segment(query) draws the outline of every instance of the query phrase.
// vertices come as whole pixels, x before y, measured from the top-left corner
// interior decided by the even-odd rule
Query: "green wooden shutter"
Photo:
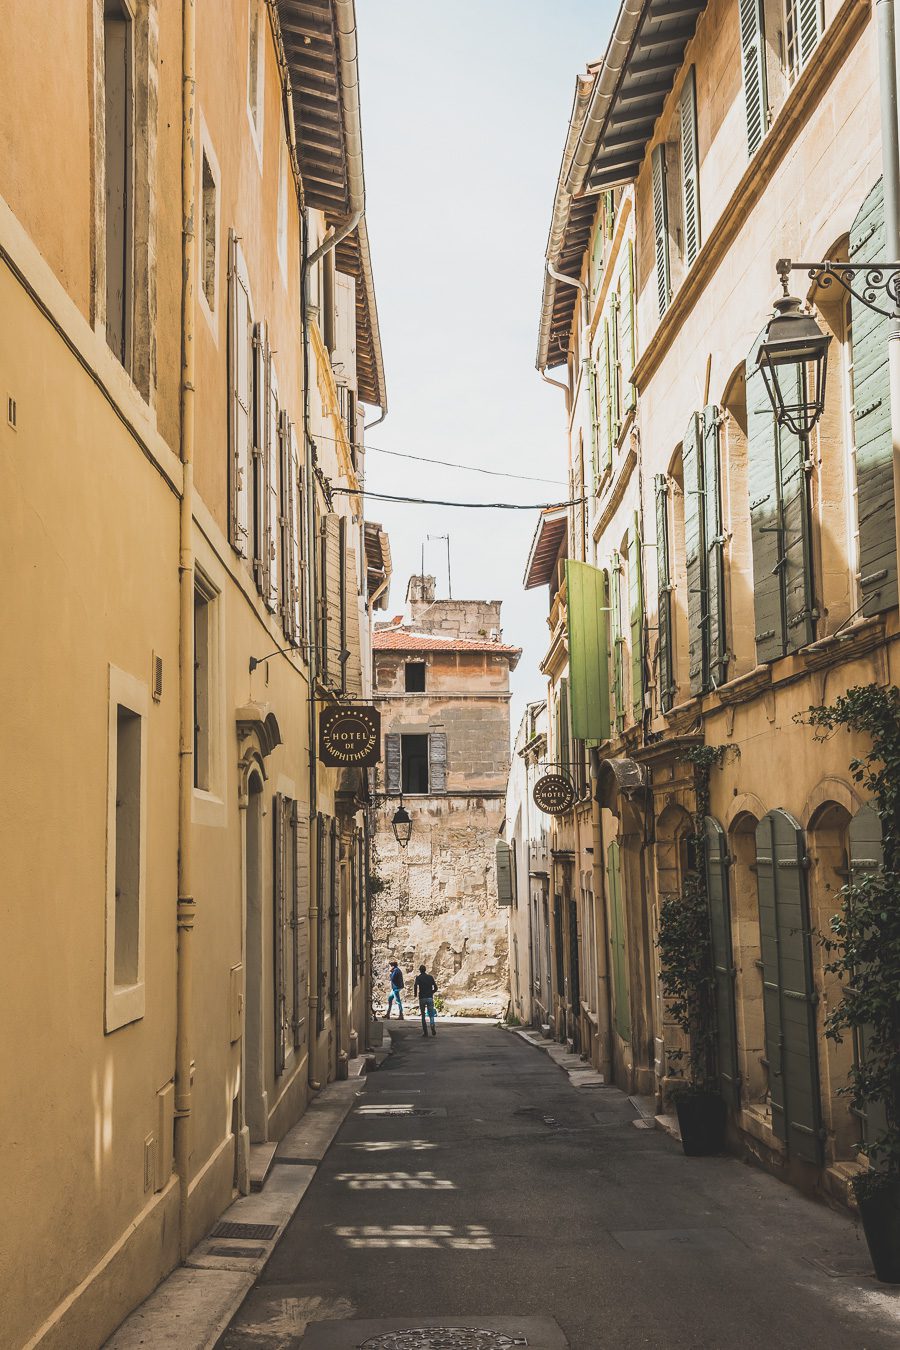
[[[636,354],[636,325],[635,302],[634,261],[634,242],[629,238],[628,245],[626,266],[623,273],[625,284],[625,294],[622,311],[623,320],[622,337],[623,350],[621,357],[625,363],[629,379],[624,385],[624,411],[631,411],[636,405],[636,389],[631,379],[637,359]]]
[[[624,728],[624,638],[621,621],[621,557],[616,550],[613,554],[610,569],[610,598],[613,657],[613,684],[616,728],[620,733]]]
[[[624,916],[620,867],[620,846],[614,839],[607,849],[607,869],[614,1003],[614,1023],[618,1034],[624,1041],[630,1041],[631,1033],[630,1003]]]
[[[883,838],[881,820],[871,805],[865,804],[850,821],[848,832],[850,872],[850,878],[853,883],[860,881],[867,873],[880,870],[884,861]],[[888,1128],[885,1102],[881,1101],[871,1101],[866,1104],[864,1120],[864,1136],[867,1144],[873,1144]],[[867,1028],[859,1028],[855,1040],[855,1050],[858,1062],[864,1065],[866,1056]]]
[[[768,116],[766,69],[766,49],[764,35],[763,0],[739,0],[739,14],[748,154],[752,157],[761,143],[766,132]]]
[[[755,364],[755,348],[746,365],[746,389],[748,456],[748,474],[753,562],[754,600],[757,662],[764,663],[782,656],[785,650],[785,630],[780,575],[781,539],[779,491],[777,479],[777,447],[775,418],[763,378]]]
[[[773,1133],[781,1140],[786,1139],[784,1098],[784,1079],[782,1065],[782,1030],[775,881],[775,863],[771,817],[767,815],[756,827],[757,890],[761,956],[763,968],[763,997],[765,1049]]]
[[[662,318],[670,302],[671,284],[668,213],[665,152],[665,144],[661,143],[654,148],[651,159],[655,250],[659,317]]]
[[[806,438],[798,436],[785,426],[779,426],[776,432],[778,444],[781,511],[781,523],[779,573],[784,600],[785,630],[785,644],[788,650],[796,651],[813,641],[815,620],[813,592],[811,547],[811,521],[807,475],[808,443]],[[802,397],[805,374],[800,366],[782,368],[781,383],[787,402],[799,403]]]
[[[604,573],[588,564],[566,560],[567,621],[572,725],[575,740],[600,741],[608,739],[610,733],[608,629],[608,606]]]
[[[631,649],[631,679],[632,711],[635,722],[641,722],[644,708],[643,622],[644,618],[642,572],[642,544],[637,513],[635,513],[633,525],[628,537],[629,557],[629,590]]]
[[[665,474],[658,474],[655,480],[657,567],[658,590],[657,599],[658,627],[657,639],[658,693],[660,710],[666,713],[672,705],[673,691],[671,617],[671,589],[668,528],[668,480]]]
[[[615,224],[614,195],[613,190],[608,190],[603,193],[604,217],[604,225],[606,237],[611,240],[614,234]]]
[[[851,307],[854,378],[854,412],[860,548],[860,589],[866,615],[874,614],[898,604],[897,564],[893,483],[891,417],[888,362],[889,320],[853,297]],[[850,261],[855,264],[883,260],[885,244],[883,183],[880,179],[867,196],[850,230]]]
[[[598,207],[594,222],[595,230],[593,241],[590,266],[591,294],[592,301],[596,299],[600,289],[603,276],[604,266],[605,236],[602,218],[602,208]]]
[[[717,1047],[717,1068],[723,1095],[728,1102],[738,1105],[740,1093],[740,1078],[737,1045],[735,994],[735,969],[733,965],[727,842],[725,834],[718,822],[706,816],[705,831],[706,871],[715,984]]]
[[[609,330],[610,351],[609,372],[609,388],[611,439],[613,443],[617,442],[621,431],[622,411],[620,404],[620,360],[621,356],[619,339],[620,311],[620,299],[617,293],[613,292],[611,299]]]
[[[595,492],[600,474],[600,453],[597,396],[597,374],[595,362],[590,362],[588,373],[588,383],[590,418],[590,433],[592,476],[592,484]]]
[[[612,432],[609,373],[610,365],[610,339],[608,319],[604,319],[603,331],[604,333],[602,358],[598,370],[599,377],[598,404],[597,412],[600,432],[600,465],[601,473],[610,467],[612,462]]]
[[[703,458],[704,491],[703,498],[703,537],[705,549],[706,609],[705,631],[707,650],[706,656],[709,686],[716,687],[725,681],[727,669],[727,645],[725,623],[724,539],[722,515],[720,418],[718,407],[710,405],[704,409],[703,418],[704,447]]]
[[[679,105],[681,136],[683,215],[686,265],[691,267],[701,246],[699,189],[699,161],[698,152],[695,68],[691,66],[683,85]]]
[[[757,876],[759,889],[761,937],[765,888],[767,943],[763,949],[767,1049],[775,1133],[787,1143],[789,1154],[819,1164],[822,1150],[815,1007],[818,1000],[813,981],[806,871],[807,861],[802,828],[786,813],[777,809],[768,814],[757,828]],[[776,1071],[769,1047],[770,984],[773,978],[779,1009],[780,1033]],[[779,1101],[775,1099],[779,1073],[780,1077]],[[774,954],[771,924],[774,916]]]
[[[703,437],[700,416],[694,413],[683,438],[682,453],[684,488],[684,524],[689,642],[689,672],[691,693],[697,694],[708,688],[707,635],[708,604],[704,534],[704,509]]]

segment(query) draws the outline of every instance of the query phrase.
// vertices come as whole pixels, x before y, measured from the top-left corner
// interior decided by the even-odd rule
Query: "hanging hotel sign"
[[[535,782],[532,793],[533,799],[538,809],[547,814],[556,816],[565,814],[575,806],[575,791],[571,780],[563,774],[550,772],[545,774]]]
[[[376,766],[381,760],[381,718],[377,709],[369,704],[324,707],[319,718],[319,760],[325,767],[352,767],[367,768]]]

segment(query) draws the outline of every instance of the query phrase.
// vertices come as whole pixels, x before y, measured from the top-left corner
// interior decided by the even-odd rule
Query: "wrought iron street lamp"
[[[789,259],[780,259],[777,266],[784,293],[775,303],[775,312],[770,319],[757,353],[757,365],[762,374],[777,422],[799,435],[809,435],[823,413],[827,364],[827,352],[831,337],[821,331],[813,315],[803,311],[800,300],[788,293],[788,278],[793,265]]]
[[[409,842],[412,830],[412,820],[403,805],[402,800],[392,819],[392,829],[396,840],[400,847],[405,849]]]

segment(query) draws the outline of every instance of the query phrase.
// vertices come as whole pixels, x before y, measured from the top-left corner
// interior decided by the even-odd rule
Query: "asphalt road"
[[[850,1218],[805,1198],[761,1171],[730,1158],[687,1159],[677,1143],[659,1131],[635,1128],[636,1110],[615,1088],[579,1089],[542,1053],[501,1028],[440,1024],[437,1039],[423,1040],[417,1022],[391,1023],[395,1053],[369,1078],[260,1280],[220,1343],[221,1350],[378,1346],[399,1350],[418,1345],[482,1349],[525,1344],[537,1350],[658,1347],[662,1350],[758,1350],[762,1347],[827,1350],[895,1350],[900,1343],[900,1293],[878,1285],[870,1275],[862,1231]],[[385,1337],[392,1318],[469,1329],[455,1339]]]

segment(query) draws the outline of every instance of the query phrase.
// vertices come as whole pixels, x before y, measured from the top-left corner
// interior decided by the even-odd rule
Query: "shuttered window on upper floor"
[[[766,54],[763,0],[739,0],[739,20],[748,154],[752,156],[762,143],[768,124],[768,99],[766,69]]]
[[[695,68],[691,66],[683,86],[679,104],[679,114],[681,134],[681,157],[685,265],[690,268],[695,260],[701,245],[699,185],[699,166]]]
[[[252,382],[253,327],[246,267],[239,241],[232,230],[229,235],[228,280],[228,367],[229,415],[229,541],[239,556],[247,557],[249,552],[250,522],[250,471],[253,409]]]
[[[665,142],[654,147],[651,158],[651,166],[657,293],[659,318],[663,316],[671,300],[671,273]]]
[[[667,712],[672,706],[674,692],[672,626],[672,574],[669,535],[669,481],[667,475],[660,474],[655,476],[655,498],[657,577],[657,686],[660,711]]]
[[[805,66],[822,35],[824,28],[823,0],[785,0],[785,66],[789,80],[793,81]]]
[[[643,629],[644,623],[644,608],[642,566],[642,544],[638,514],[636,512],[628,537],[628,570],[631,648],[631,679],[632,713],[635,722],[640,723],[643,717],[644,703]]]
[[[865,615],[871,615],[898,604],[897,563],[893,482],[891,417],[888,362],[889,319],[851,297],[853,389],[853,406],[859,537],[859,591]],[[880,179],[868,194],[850,230],[850,263],[857,264],[884,260],[885,242],[883,183]]]
[[[609,569],[612,661],[613,665],[613,695],[615,711],[615,727],[618,732],[624,731],[625,719],[624,696],[624,680],[625,640],[621,613],[622,595],[622,559],[618,551],[613,551]]]
[[[720,427],[721,417],[719,409],[711,404],[703,412],[692,415],[683,443],[685,553],[689,642],[689,673],[691,693],[702,693],[723,683],[727,674],[728,657],[725,618],[724,538],[722,511]]]

